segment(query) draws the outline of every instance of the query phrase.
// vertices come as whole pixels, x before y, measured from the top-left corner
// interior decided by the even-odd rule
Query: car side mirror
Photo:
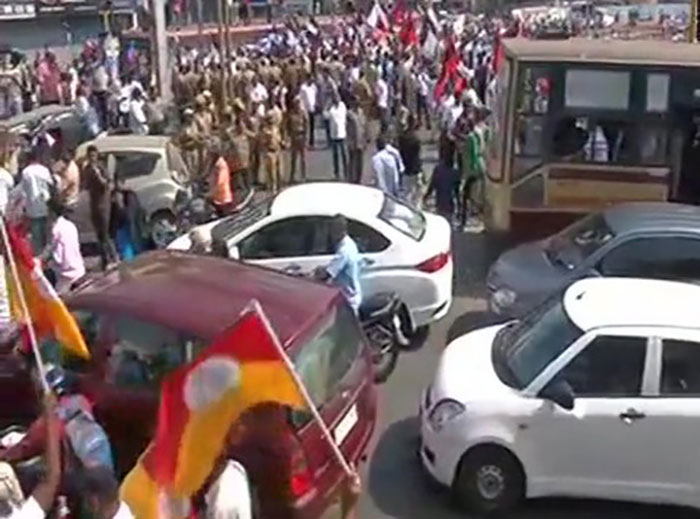
[[[571,411],[574,407],[575,401],[575,395],[573,389],[569,383],[564,380],[555,380],[546,385],[540,392],[539,395],[543,399],[551,401],[567,411]]]

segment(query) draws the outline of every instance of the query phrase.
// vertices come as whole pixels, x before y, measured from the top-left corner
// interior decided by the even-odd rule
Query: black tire
[[[170,240],[175,238],[178,236],[175,216],[168,210],[160,210],[151,216],[148,227],[149,238],[154,248],[159,249],[163,249],[169,244]],[[173,235],[166,234],[168,228],[169,232]]]
[[[398,359],[399,353],[398,349],[395,345],[387,351],[378,356],[373,356],[373,365],[374,375],[373,379],[375,383],[380,384],[386,382],[395,369]]]
[[[474,513],[490,516],[506,512],[516,506],[524,498],[525,478],[521,465],[514,455],[504,448],[493,445],[476,447],[465,454],[460,463],[454,485],[454,492],[461,505]]]

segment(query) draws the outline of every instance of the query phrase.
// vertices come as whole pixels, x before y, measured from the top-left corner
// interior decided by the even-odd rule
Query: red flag
[[[18,226],[8,225],[6,227],[10,250],[15,262],[18,280],[10,275],[7,282],[11,311],[15,319],[25,330],[27,322],[31,322],[36,335],[39,339],[50,336],[56,339],[66,351],[83,358],[89,358],[90,355],[77,323],[44,274],[40,266],[34,259],[32,249],[24,232]],[[30,315],[24,315],[19,293],[20,287]]]
[[[457,51],[452,37],[451,36],[446,39],[446,48],[443,60],[441,75],[435,87],[434,95],[435,99],[440,99],[445,93],[450,80],[454,79],[460,65],[461,59]]]
[[[495,39],[494,46],[492,68],[494,74],[498,74],[499,71],[502,64],[505,59],[505,53],[504,48],[502,42],[502,36],[499,34],[497,34]]]
[[[407,48],[419,44],[419,37],[418,32],[416,26],[416,21],[411,14],[404,18],[398,37],[403,46]]]
[[[411,14],[407,8],[405,0],[397,0],[390,14],[392,23],[397,26],[402,27],[408,17],[409,19]]]
[[[122,484],[122,496],[139,519],[164,519],[163,496],[167,496],[167,502],[180,508],[201,487],[223,449],[229,429],[245,411],[259,404],[272,402],[296,408],[306,408],[306,401],[259,307],[254,307],[227,330],[193,362],[180,368],[166,377],[162,384],[157,430],[152,444]]]

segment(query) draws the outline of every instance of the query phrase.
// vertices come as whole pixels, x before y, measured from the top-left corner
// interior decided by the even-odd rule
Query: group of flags
[[[185,519],[190,516],[190,500],[204,484],[225,448],[228,434],[241,415],[261,404],[273,403],[311,412],[344,469],[349,472],[350,468],[318,413],[259,304],[253,300],[235,323],[218,337],[194,360],[166,376],[162,384],[155,437],[121,485],[122,498],[138,519]],[[48,337],[54,338],[68,354],[88,358],[89,352],[76,321],[42,272],[25,234],[17,227],[0,220],[0,232],[9,269],[7,284],[13,318],[30,332],[29,342],[38,362],[42,362],[37,342]]]
[[[425,8],[422,15],[406,6],[406,0],[397,0],[388,16],[377,0],[371,10],[366,20],[367,25],[372,28],[376,39],[384,39],[393,29],[404,50],[421,44],[424,56],[437,58],[439,42],[437,36],[442,31],[433,7]],[[444,39],[440,74],[433,94],[436,100],[440,99],[450,91],[458,98],[469,85],[470,75],[455,42],[455,33],[461,33],[460,29],[446,35]],[[501,40],[501,34],[497,34],[493,46],[493,59],[491,65],[493,72],[497,73],[504,58]]]

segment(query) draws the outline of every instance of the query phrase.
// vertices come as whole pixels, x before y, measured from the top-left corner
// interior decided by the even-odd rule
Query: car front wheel
[[[150,219],[150,237],[155,248],[159,249],[163,249],[177,237],[177,227],[175,221],[175,217],[168,211],[159,211]]]
[[[520,463],[510,452],[503,448],[496,446],[481,446],[467,452],[461,460],[454,487],[458,499],[463,506],[479,514],[486,515],[499,514],[512,508],[524,497],[524,476]]]

